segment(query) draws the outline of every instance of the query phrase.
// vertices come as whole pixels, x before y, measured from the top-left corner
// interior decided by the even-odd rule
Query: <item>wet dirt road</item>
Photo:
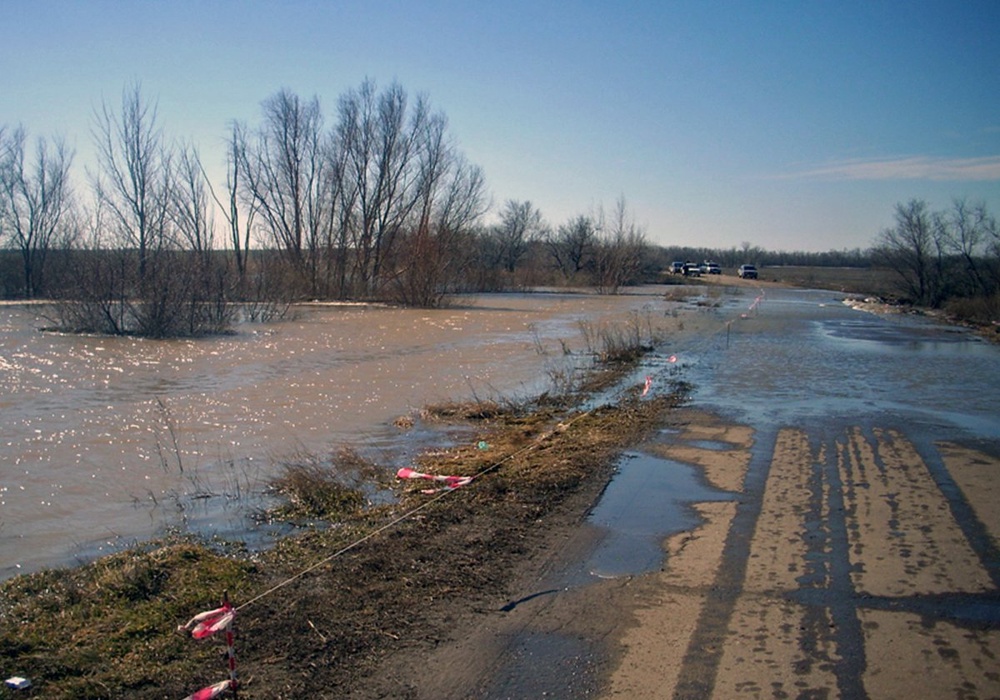
[[[831,293],[768,289],[760,307],[746,313],[755,291],[727,299],[713,314],[715,331],[690,335],[664,351],[678,354],[679,377],[696,384],[691,407],[673,416],[671,426],[628,457],[584,528],[559,546],[540,575],[524,583],[518,595],[470,637],[443,648],[432,663],[469,665],[468,673],[420,697],[701,698],[1000,698],[1000,412],[995,403],[1000,381],[1000,350],[963,333],[910,318],[875,316],[847,308]],[[685,503],[670,497],[693,468],[699,476]],[[650,541],[658,544],[660,556],[650,556]]]
[[[935,697],[994,698],[1000,694],[1000,412],[991,401],[1000,380],[1000,351],[961,333],[899,317],[876,317],[835,306],[821,294],[771,291],[760,316],[740,326],[740,335],[712,361],[695,402],[754,432],[738,504],[705,504],[705,528],[669,540],[674,554],[659,575],[672,600],[658,610],[652,627],[686,620],[690,633],[675,641],[685,652],[674,673],[666,672],[644,697]],[[722,489],[733,471],[705,475]],[[611,686],[624,696],[642,697],[625,683]],[[704,571],[706,560],[715,562],[714,570]]]

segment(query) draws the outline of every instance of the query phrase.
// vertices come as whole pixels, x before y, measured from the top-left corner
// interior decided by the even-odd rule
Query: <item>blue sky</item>
[[[942,210],[957,196],[984,202],[1000,217],[1000,1],[936,1],[638,2],[420,0],[241,2],[222,0],[194,2],[0,0],[0,20],[7,30],[0,46],[0,124],[23,124],[33,136],[63,135],[76,150],[76,173],[92,164],[91,117],[103,99],[117,109],[123,87],[138,80],[146,97],[157,101],[160,121],[169,137],[196,142],[210,174],[222,173],[222,142],[231,119],[257,123],[260,102],[281,88],[319,98],[329,125],[339,96],[369,77],[382,86],[397,80],[412,97],[421,92],[448,117],[451,132],[468,159],[482,167],[495,202],[531,200],[553,226],[623,197],[654,243],[821,251],[869,246],[879,230],[891,224],[894,205],[917,197]]]

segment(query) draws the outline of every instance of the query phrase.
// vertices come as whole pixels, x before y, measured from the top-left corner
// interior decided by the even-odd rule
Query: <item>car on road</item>
[[[702,264],[701,269],[702,273],[707,274],[717,274],[721,275],[722,270],[720,265],[716,262],[712,261],[706,261]]]
[[[688,262],[684,264],[684,270],[683,272],[684,276],[692,276],[696,277],[701,275],[701,267],[696,263]]]
[[[670,274],[684,274],[685,264],[683,261],[674,261],[670,267]]]
[[[738,272],[738,277],[745,279],[758,279],[758,272],[755,266],[750,264],[744,264],[739,267]]]

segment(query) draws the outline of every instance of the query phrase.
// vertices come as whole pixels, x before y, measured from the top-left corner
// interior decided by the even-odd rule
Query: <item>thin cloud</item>
[[[923,156],[880,159],[854,159],[835,162],[809,169],[786,177],[802,177],[837,180],[859,180],[864,181],[887,180],[975,181],[989,181],[1000,180],[1000,156],[992,156],[972,158],[934,158]]]

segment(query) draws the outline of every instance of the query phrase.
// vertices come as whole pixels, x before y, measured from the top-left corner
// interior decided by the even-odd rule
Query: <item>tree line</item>
[[[729,250],[652,246],[621,196],[610,211],[602,206],[552,227],[530,201],[509,200],[493,207],[482,170],[467,160],[448,131],[448,119],[423,96],[412,97],[397,83],[381,88],[369,79],[339,97],[329,125],[315,96],[307,99],[283,88],[263,101],[257,123],[232,122],[227,126],[224,182],[210,182],[195,145],[167,137],[154,105],[135,84],[124,88],[119,105],[102,104],[94,111],[92,132],[97,157],[82,186],[73,187],[73,153],[62,139],[38,137],[32,143],[24,126],[0,127],[0,292],[4,298],[54,299],[53,324],[67,330],[163,337],[225,332],[240,318],[268,318],[301,299],[376,300],[425,307],[441,306],[451,294],[552,285],[584,285],[612,294],[628,285],[655,281],[672,260],[716,260],[727,268],[750,262],[759,265],[882,266],[896,275],[900,297],[925,306],[996,297],[1000,283],[1000,241],[995,220],[983,205],[957,200],[947,212],[933,212],[920,200],[896,206],[896,225],[879,233],[872,248],[814,253],[769,251],[749,243]]]
[[[933,212],[924,200],[916,199],[895,205],[894,225],[879,232],[871,254],[874,263],[889,269],[894,275],[901,300],[916,305],[933,308],[946,308],[962,316],[981,322],[994,322],[1000,319],[1000,229],[995,218],[983,203],[974,203],[962,198],[954,199],[949,209]]]
[[[622,197],[613,212],[582,215],[552,230],[529,201],[507,201],[499,208],[496,223],[485,223],[491,205],[483,171],[465,158],[450,135],[446,117],[422,95],[412,99],[398,83],[381,89],[370,79],[339,97],[333,122],[327,126],[317,97],[306,99],[284,88],[263,101],[258,123],[231,122],[226,135],[226,182],[211,183],[195,146],[167,138],[154,105],[135,84],[123,90],[120,105],[101,104],[92,116],[97,162],[79,191],[72,185],[73,154],[62,139],[38,137],[31,145],[25,127],[0,128],[0,278],[5,298],[56,299],[57,325],[72,330],[164,336],[214,334],[229,328],[239,314],[263,314],[300,299],[377,300],[427,307],[439,305],[453,292],[503,289],[518,285],[527,260],[541,248],[547,256],[546,266],[532,265],[534,282],[588,284],[610,293],[637,281],[647,245],[644,230],[634,222]]]

